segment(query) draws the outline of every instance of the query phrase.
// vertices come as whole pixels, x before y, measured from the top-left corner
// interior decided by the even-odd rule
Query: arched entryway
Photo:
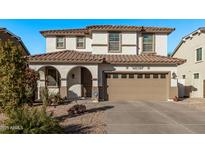
[[[87,98],[91,98],[92,96],[92,75],[90,71],[85,67],[82,66],[78,66],[73,68],[68,72],[67,79],[67,84],[68,94],[67,94],[69,98],[78,98],[82,97]]]
[[[55,67],[51,66],[44,66],[42,67],[38,70],[40,78],[40,82],[38,88],[38,98],[40,98],[40,93],[43,88],[47,87],[49,92],[49,93],[56,94],[60,92],[61,82],[61,76],[59,72]]]

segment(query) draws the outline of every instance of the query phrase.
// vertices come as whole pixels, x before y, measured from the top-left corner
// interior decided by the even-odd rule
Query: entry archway
[[[92,96],[92,75],[89,69],[85,67],[81,66],[77,66],[73,68],[68,72],[67,79],[67,94],[69,98],[78,98],[82,97],[87,98],[91,98]]]
[[[42,67],[38,69],[39,74],[40,78],[38,88],[38,98],[40,98],[40,94],[42,90],[46,87],[48,88],[49,92],[55,94],[60,93],[61,81],[61,76],[59,72],[55,67],[51,66],[42,66]]]

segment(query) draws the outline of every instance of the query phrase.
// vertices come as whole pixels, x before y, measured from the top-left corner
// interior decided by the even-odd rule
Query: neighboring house
[[[177,73],[177,66],[184,63],[186,61],[184,60],[176,58],[167,57],[167,37],[175,29],[169,28],[153,27],[131,26],[96,25],[92,26],[87,26],[86,28],[78,29],[50,30],[40,32],[46,39],[46,53],[37,55],[30,56],[30,67],[38,71],[40,75],[40,79],[38,83],[39,93],[46,85],[49,89],[49,91],[55,93],[60,92],[61,96],[70,98],[79,97],[91,97],[95,100],[109,100],[113,101],[120,100],[157,100],[164,101],[173,98],[178,95],[177,81],[175,77]]]
[[[26,55],[30,55],[29,51],[28,50],[24,44],[20,37],[17,36],[5,28],[0,28],[0,40],[3,41],[9,41],[7,40],[13,41],[16,45],[20,45],[22,48],[24,53],[22,54]]]
[[[204,98],[205,96],[205,64],[204,60],[205,44],[205,28],[202,27],[182,38],[181,42],[179,44],[174,51],[172,57],[181,58],[188,60],[182,65],[178,66],[178,74],[177,74],[179,81],[179,88],[180,86],[179,95],[182,97],[190,97],[195,98],[193,97]]]

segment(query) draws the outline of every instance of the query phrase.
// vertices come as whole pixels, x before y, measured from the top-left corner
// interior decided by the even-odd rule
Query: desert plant
[[[44,107],[46,107],[51,104],[51,102],[48,89],[46,86],[45,88],[41,90],[41,96],[40,97]]]
[[[67,111],[69,113],[67,114],[71,116],[74,115],[81,114],[85,113],[86,109],[86,106],[85,105],[81,105],[77,104],[73,106]]]
[[[46,86],[41,92],[41,100],[44,106],[54,105],[58,105],[62,103],[63,103],[63,99],[61,98],[60,93],[49,93],[48,89]]]
[[[58,94],[51,94],[50,98],[52,103],[52,105],[59,105],[63,103],[63,99],[61,98],[60,93],[56,93]]]
[[[1,132],[1,133],[18,134],[44,134],[61,133],[63,132],[62,128],[59,126],[58,121],[53,118],[52,115],[53,114],[47,114],[45,110],[42,107],[41,109],[25,107],[20,107],[22,108],[17,108],[15,112],[11,112],[9,115],[8,119],[4,122],[4,125],[8,127],[10,129],[7,129]],[[16,128],[14,129],[13,127],[17,127],[17,130]]]

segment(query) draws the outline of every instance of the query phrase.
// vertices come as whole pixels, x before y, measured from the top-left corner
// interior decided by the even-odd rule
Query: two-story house
[[[204,98],[205,96],[205,64],[204,59],[205,39],[205,28],[203,27],[198,29],[184,37],[183,37],[181,41],[174,51],[172,55],[172,57],[181,58],[188,60],[182,65],[178,66],[178,73],[177,75],[179,80],[184,81],[178,84],[182,85],[178,87],[180,87],[180,96],[183,97],[200,98]]]
[[[186,60],[171,57],[167,57],[167,37],[175,29],[171,28],[154,27],[132,26],[95,25],[79,29],[49,30],[40,32],[46,38],[46,53],[32,56],[30,58],[30,67],[38,71],[40,75],[40,79],[38,83],[39,93],[46,85],[50,92],[60,92],[61,96],[70,98],[77,97],[91,97],[95,100],[109,100],[113,101],[120,100],[159,100],[163,101],[173,98],[178,95],[177,81],[175,77],[177,73],[177,66],[184,63]]]
[[[4,41],[4,42],[9,40],[13,42],[14,42],[15,45],[23,47],[22,48],[24,53],[22,54],[25,55],[30,55],[29,51],[28,50],[21,39],[21,38],[9,31],[8,29],[4,28],[0,28],[0,41]]]

